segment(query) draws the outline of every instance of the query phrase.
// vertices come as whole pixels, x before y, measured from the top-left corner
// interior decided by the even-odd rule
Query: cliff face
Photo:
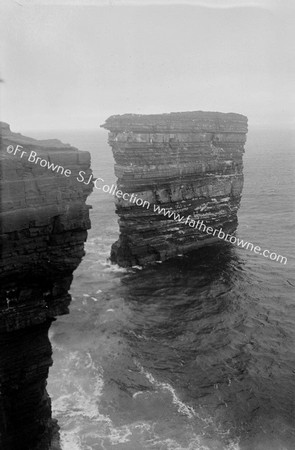
[[[218,240],[217,235],[213,236],[193,227],[191,221],[202,221],[207,226],[230,233],[234,231],[237,225],[237,211],[239,206],[243,184],[242,159],[247,130],[247,118],[243,115],[231,113],[227,114],[214,112],[185,112],[156,115],[141,115],[127,114],[120,116],[111,116],[102,127],[109,130],[109,141],[114,155],[118,189],[125,193],[134,193],[136,197],[146,202],[144,206],[132,202],[128,196],[116,198],[116,211],[119,216],[120,238],[112,247],[111,259],[123,266],[142,265],[155,261],[161,261],[197,248]],[[159,214],[154,205],[175,213],[185,218],[181,222],[173,216]],[[184,221],[190,215],[189,221]]]
[[[84,243],[87,237],[87,231],[90,227],[89,208],[86,204],[86,199],[93,187],[91,183],[87,185],[77,182],[78,171],[83,170],[90,176],[90,154],[79,150],[56,140],[40,141],[28,138],[12,132],[7,124],[1,122],[0,183],[0,219],[1,223],[0,234],[1,253],[0,266],[0,448],[4,450],[48,449],[54,424],[51,418],[51,403],[46,391],[46,381],[51,361],[51,347],[48,337],[48,330],[55,316],[68,313],[68,308],[71,298],[68,292],[72,279],[72,274],[79,264],[84,254]],[[60,166],[58,171],[45,166],[46,160]],[[62,172],[61,168],[68,169],[67,176]]]

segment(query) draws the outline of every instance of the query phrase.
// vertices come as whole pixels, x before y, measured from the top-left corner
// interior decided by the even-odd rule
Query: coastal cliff
[[[128,114],[112,116],[101,126],[109,131],[109,143],[112,148],[115,161],[115,173],[117,177],[117,189],[130,195],[123,198],[116,197],[116,211],[119,217],[120,235],[119,240],[112,245],[111,260],[122,266],[143,265],[157,261],[162,261],[209,244],[218,240],[217,235],[213,236],[190,225],[198,221],[214,229],[221,229],[226,233],[231,233],[237,228],[237,213],[240,202],[243,184],[243,156],[247,130],[247,118],[241,114],[197,111],[193,112],[147,115]],[[155,204],[172,214],[164,214],[155,209]],[[174,213],[189,220],[176,221]],[[131,193],[142,201],[131,202]]]
[[[1,450],[49,449],[53,433],[58,428],[51,416],[51,402],[46,390],[46,381],[52,361],[52,351],[48,336],[49,326],[56,316],[68,313],[68,309],[71,299],[69,292],[73,272],[79,264],[84,254],[84,243],[87,237],[87,231],[90,227],[89,208],[86,204],[86,200],[93,187],[91,183],[87,186],[77,181],[78,172],[82,170],[90,177],[90,153],[81,151],[57,140],[39,141],[11,132],[8,124],[0,123],[1,148],[0,155],[0,242],[1,246],[0,273],[0,444]],[[44,163],[40,165],[41,160],[68,170],[67,174],[45,167]],[[35,159],[28,160],[31,154],[35,155]]]

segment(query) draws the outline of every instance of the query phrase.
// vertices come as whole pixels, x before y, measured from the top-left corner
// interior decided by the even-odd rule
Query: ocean
[[[244,185],[237,236],[270,251],[288,257],[286,266],[224,241],[192,254],[146,268],[137,267],[127,270],[111,264],[108,259],[112,243],[119,237],[113,197],[96,189],[88,199],[93,208],[91,212],[92,227],[85,246],[86,255],[75,273],[71,288],[72,300],[69,316],[60,316],[50,329],[54,363],[49,374],[48,391],[52,399],[53,416],[59,421],[62,450],[295,450],[295,357],[294,198],[295,192],[294,169],[295,133],[287,130],[252,130],[250,125],[244,158]],[[91,153],[94,176],[103,178],[109,186],[114,182],[113,159],[105,131],[77,131],[27,132],[30,136],[38,138],[58,138]]]

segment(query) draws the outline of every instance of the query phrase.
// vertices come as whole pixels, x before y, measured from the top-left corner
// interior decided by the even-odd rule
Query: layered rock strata
[[[141,265],[156,261],[162,261],[219,240],[217,234],[213,236],[204,231],[204,227],[197,229],[190,220],[197,221],[215,229],[221,229],[227,233],[232,233],[237,227],[237,214],[243,186],[243,164],[242,159],[247,130],[247,118],[241,114],[197,111],[154,115],[140,115],[130,114],[111,116],[102,127],[109,130],[109,142],[114,155],[118,189],[125,193],[133,194],[145,202],[143,207],[140,202],[133,203],[128,196],[116,198],[116,211],[119,217],[120,235],[119,240],[112,246],[111,259],[122,266]],[[185,218],[181,222],[173,216],[159,214],[154,205],[158,205]]]
[[[78,172],[82,170],[90,176],[90,154],[82,151],[56,140],[40,141],[28,138],[12,132],[7,124],[1,122],[0,181],[0,241],[1,247],[0,272],[0,449],[4,450],[49,449],[55,424],[51,417],[51,403],[46,391],[46,381],[52,360],[51,356],[52,352],[48,336],[48,330],[56,315],[67,314],[71,297],[69,293],[73,273],[84,255],[84,245],[90,225],[89,208],[86,204],[86,199],[92,190],[92,182],[88,186],[77,181]],[[41,160],[53,163],[71,171],[64,174],[40,165]],[[30,162],[28,158],[32,151],[41,159],[36,162]]]

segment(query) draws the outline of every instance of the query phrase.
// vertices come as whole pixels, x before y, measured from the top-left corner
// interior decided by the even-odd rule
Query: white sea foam
[[[95,418],[99,413],[98,411],[97,400],[101,397],[104,383],[103,380],[103,372],[101,368],[97,367],[89,352],[85,352],[85,359],[83,362],[83,368],[87,370],[90,374],[92,370],[92,377],[95,378],[95,382],[91,392],[88,394],[82,386],[80,377],[75,378],[76,367],[81,366],[81,354],[77,351],[69,352],[63,372],[63,377],[60,381],[64,386],[63,390],[64,394],[53,400],[53,409],[55,414],[59,416],[74,417],[79,415],[91,419]]]
[[[128,269],[121,267],[120,267],[116,264],[111,264],[108,262],[102,262],[101,265],[105,267],[104,270],[105,272],[124,273],[128,272]]]
[[[82,450],[82,444],[78,434],[77,435],[76,430],[72,432],[67,432],[61,431],[60,434],[60,442],[62,450]]]
[[[139,391],[135,392],[132,396],[134,398],[135,398],[139,395],[143,394],[145,392],[143,391]]]
[[[140,370],[142,374],[144,374],[151,384],[163,390],[169,391],[171,393],[172,397],[172,402],[177,406],[178,412],[190,418],[192,418],[197,415],[196,414],[195,410],[190,406],[181,401],[177,395],[175,389],[168,383],[161,382],[155,379],[153,375],[149,372],[143,368],[139,362],[135,361],[135,363]]]
[[[86,358],[82,365],[83,367],[95,380],[94,387],[91,383],[91,389],[88,390],[88,385],[84,386],[80,376],[75,377],[76,367],[81,365],[81,354],[78,352],[70,352],[67,357],[66,366],[63,371],[63,378],[59,381],[63,385],[63,390],[65,393],[52,400],[53,414],[58,420],[61,427],[61,444],[63,450],[82,450],[92,449],[80,441],[79,435],[84,434],[84,437],[95,439],[102,442],[102,449],[105,441],[115,445],[128,442],[134,427],[138,427],[145,426],[145,424],[137,423],[116,427],[109,416],[101,413],[99,410],[99,400],[103,393],[104,382],[102,369],[95,364],[89,352],[85,354]],[[94,431],[87,431],[86,434],[82,433],[84,424],[86,429],[92,427]]]
[[[172,403],[176,406],[179,413],[185,415],[191,419],[195,417],[203,422],[207,425],[213,425],[216,431],[217,435],[223,434],[214,426],[213,417],[203,417],[192,407],[180,400],[174,388],[168,383],[158,381],[151,373],[144,369],[140,363],[135,360],[135,365],[139,368],[141,373],[147,378],[152,385],[160,389],[170,392],[172,396]],[[195,434],[194,438],[190,442],[188,446],[184,447],[174,440],[170,438],[158,441],[156,443],[162,446],[158,448],[167,448],[167,450],[214,450],[204,443],[204,438]],[[233,441],[223,447],[224,450],[241,450],[238,441]],[[132,395],[134,399],[143,392],[139,391]],[[155,440],[152,444],[156,444]],[[226,431],[224,434],[229,434]]]

